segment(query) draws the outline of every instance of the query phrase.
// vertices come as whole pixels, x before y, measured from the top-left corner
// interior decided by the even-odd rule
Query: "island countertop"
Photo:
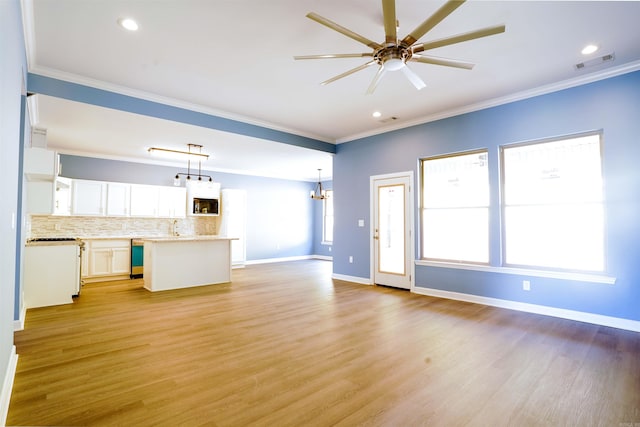
[[[235,237],[230,237],[214,235],[191,235],[189,236],[169,236],[147,237],[138,238],[137,240],[152,242],[160,242],[183,241],[204,241],[227,240],[239,240]]]
[[[151,291],[159,291],[197,286],[210,285],[231,282],[231,243],[234,238],[211,235],[200,235],[198,236],[175,236],[144,238],[140,239],[144,244],[144,267],[143,271],[144,287]]]

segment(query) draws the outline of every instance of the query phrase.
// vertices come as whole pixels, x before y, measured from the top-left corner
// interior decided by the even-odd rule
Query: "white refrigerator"
[[[233,237],[239,239],[232,241],[231,255],[232,267],[237,268],[244,267],[246,260],[246,228],[247,206],[247,199],[246,190],[236,189],[221,189],[221,199],[220,228],[218,233],[220,236]]]

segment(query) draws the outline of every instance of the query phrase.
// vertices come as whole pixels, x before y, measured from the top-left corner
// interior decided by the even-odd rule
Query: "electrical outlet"
[[[353,256],[349,256],[349,263],[353,263]]]
[[[61,227],[60,228],[60,224],[55,224],[54,226],[54,230],[56,231],[60,231]]]
[[[530,281],[528,280],[523,280],[522,284],[523,290],[528,291],[530,291]]]

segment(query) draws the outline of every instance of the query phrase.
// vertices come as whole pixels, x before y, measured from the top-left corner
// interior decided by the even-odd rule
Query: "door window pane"
[[[404,201],[405,187],[403,184],[379,187],[378,196],[379,205],[378,210],[379,214],[378,221],[379,271],[383,273],[401,274],[405,275],[405,199]]]

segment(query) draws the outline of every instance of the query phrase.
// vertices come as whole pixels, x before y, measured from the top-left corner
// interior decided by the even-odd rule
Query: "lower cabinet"
[[[85,240],[85,251],[83,255],[83,262],[82,277],[86,281],[117,280],[123,278],[128,278],[130,273],[130,239],[97,239],[95,240]]]

